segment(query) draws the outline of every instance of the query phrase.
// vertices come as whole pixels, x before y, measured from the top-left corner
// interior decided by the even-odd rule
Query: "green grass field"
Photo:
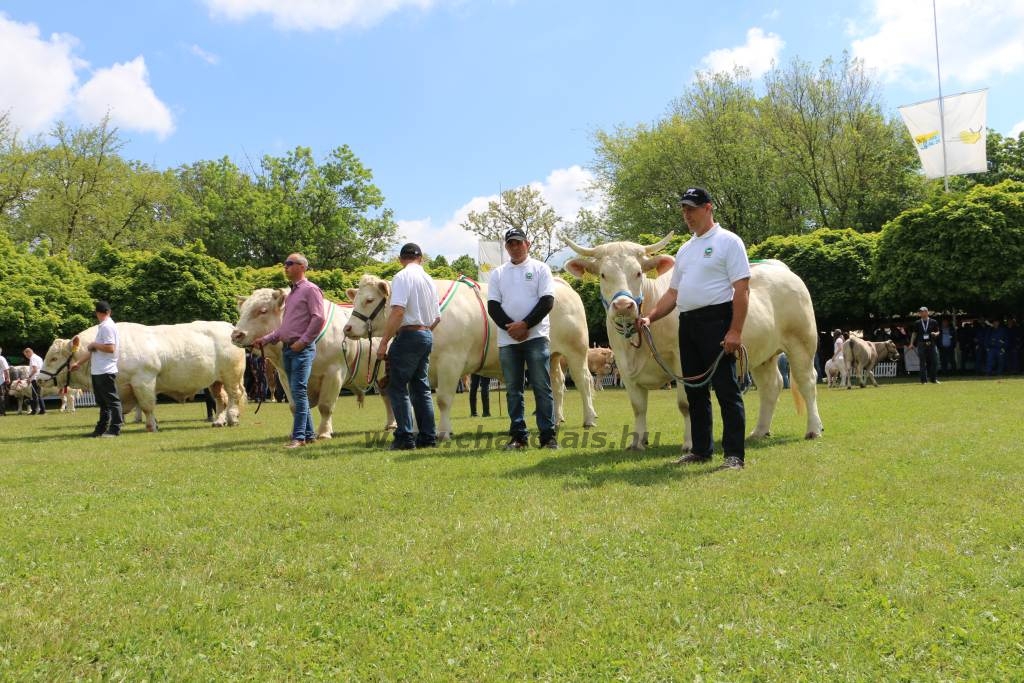
[[[374,396],[360,410],[351,396],[339,399],[334,440],[295,451],[284,450],[291,418],[286,405],[248,406],[238,429],[210,429],[201,404],[159,406],[162,431],[148,435],[135,424],[118,440],[87,439],[96,412],[0,417],[0,679],[5,680],[557,680],[1024,680],[1024,466],[1020,436],[1024,380],[949,380],[937,386],[887,382],[880,389],[818,390],[825,437],[808,443],[787,391],[777,409],[773,438],[748,446],[746,471],[715,471],[716,464],[687,469],[670,465],[683,434],[670,391],[652,392],[650,423],[661,444],[639,455],[618,449],[631,410],[622,390],[597,394],[600,429],[611,445],[582,447],[511,453],[472,444],[396,454],[367,446],[366,431],[380,428],[384,411]],[[468,419],[467,397],[459,394],[455,429],[502,435],[507,418]],[[563,440],[582,444],[580,397],[570,391]],[[747,416],[757,415],[757,391],[747,394]]]

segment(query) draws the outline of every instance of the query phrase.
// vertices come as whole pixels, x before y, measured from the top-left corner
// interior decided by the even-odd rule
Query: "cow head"
[[[85,348],[88,342],[82,339],[82,335],[77,335],[71,339],[55,339],[47,351],[44,357],[41,375],[45,376],[47,381],[51,380],[57,385],[61,385],[61,378],[64,372],[69,372],[68,378],[72,374],[82,373],[82,379],[89,367],[89,353]],[[69,367],[72,362],[78,362],[84,364],[75,373],[71,373]],[[44,376],[38,379],[44,382]]]
[[[568,245],[581,257],[572,259],[565,264],[565,268],[578,278],[587,272],[598,275],[602,301],[610,319],[636,319],[640,314],[640,307],[643,303],[642,286],[646,271],[655,270],[661,275],[673,267],[675,260],[669,255],[654,255],[667,244],[674,233],[670,234],[653,245],[642,245],[630,242],[614,242],[590,248],[581,247],[568,240]],[[650,302],[649,306],[653,306],[656,302]]]
[[[239,319],[231,335],[231,341],[235,346],[244,347],[251,346],[254,341],[280,327],[283,317],[283,313],[288,290],[282,289],[261,288],[256,290],[248,297],[238,297]]]
[[[896,361],[899,359],[899,354],[898,349],[895,343],[891,340],[887,340],[885,343],[885,352],[886,350],[885,358],[879,360]]]
[[[379,337],[379,332],[383,330],[387,313],[387,306],[390,296],[390,286],[388,282],[372,274],[364,274],[359,281],[357,288],[351,288],[346,291],[347,297],[353,304],[351,317],[344,329],[345,336],[356,339],[370,336],[371,327]]]
[[[588,368],[593,376],[607,376],[611,375],[614,369],[614,354],[611,349],[603,348],[590,348],[587,353]]]

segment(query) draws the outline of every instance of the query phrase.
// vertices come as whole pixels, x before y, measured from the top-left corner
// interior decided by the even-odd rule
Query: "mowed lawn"
[[[367,444],[365,431],[380,428],[384,412],[375,396],[360,410],[351,396],[339,399],[334,440],[295,451],[283,450],[291,418],[286,405],[248,406],[238,429],[210,429],[201,404],[159,406],[162,430],[152,435],[131,424],[119,440],[84,438],[97,414],[0,417],[0,679],[5,680],[584,680],[1024,680],[1024,446],[1024,380],[950,379],[937,386],[888,380],[880,389],[818,390],[826,436],[808,443],[788,391],[781,398],[771,438],[748,446],[746,471],[716,471],[714,466],[673,467],[682,433],[671,391],[652,392],[650,425],[660,432],[659,445],[639,455],[619,449],[631,412],[623,390],[597,394],[600,429],[582,435],[579,395],[569,392],[563,450],[504,453],[486,442],[507,430],[507,417],[470,419],[466,394],[458,395],[455,428],[464,434],[481,429],[480,442],[395,454]],[[748,425],[757,414],[758,393],[747,393]]]

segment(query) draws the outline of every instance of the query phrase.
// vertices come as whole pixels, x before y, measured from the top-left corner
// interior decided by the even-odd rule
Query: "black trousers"
[[[94,395],[99,411],[99,419],[95,428],[95,434],[106,433],[119,434],[123,423],[122,407],[116,384],[116,374],[101,374],[91,376]]]
[[[38,413],[43,414],[46,412],[45,405],[41,395],[41,388],[37,380],[33,379],[31,382],[30,412],[34,414]]]
[[[489,391],[490,379],[477,374],[471,374],[470,394],[469,401],[470,401],[471,415],[477,415],[477,393],[479,388],[483,412],[485,417],[490,415],[489,398]]]
[[[725,457],[736,457],[742,461],[745,456],[745,411],[741,391],[735,375],[736,357],[728,354],[721,359],[709,385],[696,388],[686,387],[685,391],[689,404],[693,444],[692,453],[700,457],[709,457],[713,454],[712,414],[709,388],[713,388],[722,414],[723,430],[722,445]],[[704,373],[709,369],[722,350],[721,343],[731,323],[731,306],[718,306],[680,314],[679,333],[679,345],[684,376],[690,377]]]
[[[927,381],[934,382],[937,380],[937,350],[935,346],[931,344],[919,344],[916,349],[919,357],[919,374],[921,384]]]

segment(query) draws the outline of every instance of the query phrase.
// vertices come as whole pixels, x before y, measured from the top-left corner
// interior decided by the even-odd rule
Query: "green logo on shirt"
[[[534,273],[532,272],[527,272],[525,275],[525,279],[529,281],[533,279]]]
[[[712,254],[713,250],[712,247],[707,247],[704,251],[704,258],[710,258]]]

